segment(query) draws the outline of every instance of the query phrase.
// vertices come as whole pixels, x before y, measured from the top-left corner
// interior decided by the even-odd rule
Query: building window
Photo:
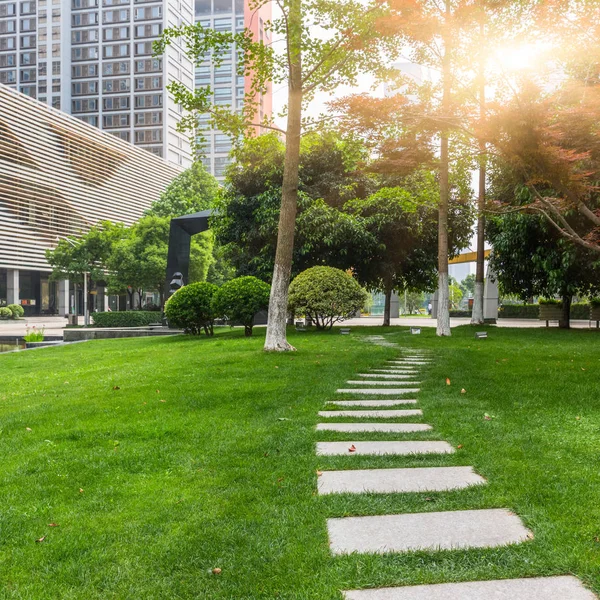
[[[16,66],[16,55],[14,54],[0,54],[0,67],[12,67]]]
[[[12,16],[16,16],[16,6],[14,2],[2,2],[0,5],[0,17]]]
[[[10,71],[0,71],[0,83],[9,84],[16,83],[16,71],[12,70],[8,70]]]
[[[53,108],[60,110],[61,106],[61,101],[60,96],[54,96],[56,97],[52,97],[52,101],[51,103]]]
[[[130,65],[129,61],[121,61],[117,62],[103,63],[103,75],[115,75],[128,74],[130,71]]]
[[[225,175],[225,171],[230,162],[229,157],[215,157],[214,161],[215,165],[214,176],[217,177],[222,177]]]

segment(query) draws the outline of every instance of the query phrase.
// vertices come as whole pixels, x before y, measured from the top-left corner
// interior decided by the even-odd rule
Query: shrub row
[[[451,310],[449,311],[450,317],[470,318],[472,314],[472,312],[468,310]]]
[[[540,305],[550,305],[561,306],[560,301],[551,302],[545,301],[538,304],[514,305],[510,304],[500,306],[498,314],[499,318],[514,318],[535,319],[539,319],[539,309]],[[575,303],[571,305],[570,315],[571,319],[582,320],[588,320],[590,317],[590,304],[586,303]]]
[[[220,288],[211,283],[205,282],[192,283],[181,288],[170,297],[165,306],[165,313],[170,326],[181,328],[188,334],[197,335],[204,331],[206,335],[213,335],[213,327],[215,318],[225,318],[231,325],[240,324],[244,326],[246,336],[252,335],[253,323],[256,313],[268,307],[270,291],[269,285],[252,276],[246,276],[234,279],[226,283]]]
[[[147,326],[154,323],[158,323],[162,320],[160,311],[115,311],[113,312],[95,312],[91,314],[95,326],[100,327],[140,327]]]
[[[194,283],[183,287],[173,294],[165,306],[165,313],[170,325],[184,329],[186,333],[197,335],[203,331],[207,335],[213,335],[213,325],[216,318],[223,318],[231,324],[243,325],[247,336],[251,335],[255,316],[259,312],[268,308],[270,292],[269,285],[252,276],[246,276],[229,281],[219,288],[213,284],[205,282]],[[363,307],[368,295],[348,273],[331,267],[314,267],[301,273],[292,281],[289,291],[289,310],[295,315],[308,317],[319,329],[331,329],[334,323],[355,315]]]
[[[9,319],[21,319],[24,315],[24,310],[22,306],[15,304],[11,304],[5,307],[0,307],[0,319],[4,320]]]

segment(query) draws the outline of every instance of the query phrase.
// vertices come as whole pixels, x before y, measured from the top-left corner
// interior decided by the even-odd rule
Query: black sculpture
[[[189,276],[189,268],[191,237],[209,229],[209,221],[212,211],[206,210],[200,212],[173,218],[170,223],[170,231],[166,275],[165,292],[166,298],[170,297],[175,291],[187,283]]]

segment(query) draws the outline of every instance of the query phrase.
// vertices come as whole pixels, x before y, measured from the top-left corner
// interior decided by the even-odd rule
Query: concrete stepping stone
[[[364,377],[368,379],[409,379],[417,374],[415,373],[398,374],[384,373],[359,373],[358,376],[360,377]]]
[[[364,380],[349,380],[345,383],[352,385],[364,385],[379,386],[402,385],[419,385],[422,383],[419,381],[414,381],[396,380],[392,381]]]
[[[393,406],[412,404],[417,404],[417,399],[390,399],[388,400],[351,400],[347,401],[337,400],[327,401],[326,404],[331,405],[346,406],[350,407],[355,406],[376,407]]]
[[[345,600],[480,600],[484,599],[495,600],[598,600],[596,595],[584,587],[579,580],[571,576],[559,576],[555,577],[544,577],[441,584],[349,591],[343,592]]]
[[[331,431],[351,433],[358,432],[375,432],[398,433],[409,433],[423,431],[428,431],[433,428],[428,424],[410,423],[318,423],[316,429],[319,431]]]
[[[442,441],[365,441],[361,442],[357,441],[349,441],[345,442],[317,442],[316,455],[323,456],[352,455],[391,455],[404,456],[418,454],[451,454],[455,452],[454,448],[446,442]]]
[[[432,361],[427,361],[421,360],[417,361],[399,360],[396,360],[387,362],[397,365],[408,366],[427,365],[431,364]]]
[[[337,389],[335,393],[352,394],[379,395],[397,395],[418,393],[421,389],[417,388],[406,388],[402,389],[398,388],[350,388],[351,389]]]
[[[370,369],[374,373],[392,373],[404,375],[408,377],[413,377],[420,371],[411,367],[410,369]]]
[[[525,528],[519,517],[505,509],[474,510],[454,511],[329,519],[327,524],[329,533],[330,545],[333,554],[404,552],[420,550],[434,551],[448,549],[488,548],[520,543],[532,538],[531,532]]]
[[[368,418],[393,418],[413,416],[422,416],[422,410],[418,409],[395,410],[343,410],[339,411],[335,410],[329,411],[319,411],[318,415],[322,417],[345,417]]]
[[[485,479],[474,472],[472,467],[443,467],[355,470],[333,471],[324,471],[318,480],[318,490],[320,494],[343,493],[364,493],[368,492],[383,493],[432,492],[460,489],[485,483]]]

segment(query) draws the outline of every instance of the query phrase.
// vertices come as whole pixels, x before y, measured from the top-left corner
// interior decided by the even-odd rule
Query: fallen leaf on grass
[[[449,378],[446,378],[446,385],[451,385],[451,382]]]
[[[79,488],[79,493],[83,493],[84,492],[83,488]]]
[[[221,574],[222,570],[221,568],[213,568],[212,571],[213,574],[217,575]]]
[[[463,447],[462,443],[461,445],[460,443],[457,447],[457,449],[462,449]]]
[[[350,452],[354,452],[356,451],[356,447],[354,445],[350,445],[352,446],[347,450]]]
[[[120,386],[113,386],[113,390],[120,390]]]
[[[320,471],[318,470],[316,471],[317,477],[321,477],[323,473]]]
[[[28,427],[26,427],[26,431],[32,431],[32,429]]]
[[[166,403],[166,400],[162,399],[161,398],[160,402],[165,403]]]
[[[583,371],[587,370],[585,368],[581,368],[582,372]]]
[[[157,389],[156,392],[158,394],[161,392]]]
[[[581,420],[581,418],[582,417],[578,416],[577,415],[576,420],[580,421],[578,420]]]
[[[46,536],[43,536],[35,540],[36,543],[40,543],[44,541]]]
[[[47,525],[50,527],[58,527],[59,525],[55,523],[51,523]]]
[[[466,393],[466,389],[462,388],[461,390],[461,394],[465,394]]]
[[[291,419],[287,418],[282,417],[278,418],[278,421],[288,421]]]

